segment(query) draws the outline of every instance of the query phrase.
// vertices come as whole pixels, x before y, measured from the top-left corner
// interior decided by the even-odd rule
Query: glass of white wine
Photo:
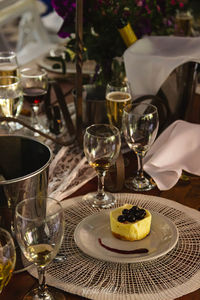
[[[23,94],[21,82],[20,78],[15,76],[0,76],[0,115],[4,117],[18,117],[22,109],[23,103]],[[9,128],[13,131],[14,131],[21,128],[22,126],[14,122],[10,122],[9,124]]]
[[[108,208],[113,206],[115,202],[114,196],[110,193],[104,191],[104,180],[106,173],[109,169],[115,162],[118,156],[120,151],[121,143],[120,133],[118,129],[112,125],[106,124],[95,124],[86,128],[84,136],[84,152],[87,159],[90,165],[94,168],[97,173],[98,177],[98,191],[95,193],[90,193],[84,196],[84,199],[92,201],[92,206],[102,208]]]
[[[1,293],[3,289],[8,283],[12,275],[14,268],[15,268],[16,258],[15,246],[12,238],[9,232],[2,228],[0,228],[0,293]]]
[[[113,82],[108,83],[106,87],[106,104],[107,114],[109,121],[110,124],[117,127],[120,131],[122,134],[122,120],[123,110],[126,105],[131,103],[131,93],[130,88],[128,82],[124,81],[120,83],[115,81],[111,81]]]
[[[127,105],[124,109],[123,118],[123,128],[126,141],[129,147],[134,151],[137,156],[138,162],[138,167],[137,176],[128,178],[125,182],[125,185],[128,189],[136,191],[145,191],[153,189],[156,186],[154,181],[150,178],[144,175],[143,168],[143,158],[154,141],[158,132],[159,122],[158,112],[156,106],[146,103],[141,103],[137,104],[131,104]]]
[[[0,76],[14,76],[18,77],[19,75],[19,67],[16,53],[13,51],[3,51],[1,52],[0,53]]]
[[[36,265],[38,271],[39,287],[30,291],[24,298],[24,300],[29,300],[33,299],[42,300],[51,300],[64,299],[63,294],[52,289],[47,288],[45,281],[45,267],[54,259],[58,252],[62,242],[64,234],[64,213],[61,205],[57,200],[47,197],[44,200],[42,196],[29,199],[22,200],[16,207],[15,216],[15,231],[18,243],[23,253],[29,262],[31,262]]]

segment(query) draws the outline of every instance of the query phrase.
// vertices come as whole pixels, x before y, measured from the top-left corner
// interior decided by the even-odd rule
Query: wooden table
[[[157,188],[151,191],[144,193],[146,194],[158,196],[176,201],[182,204],[200,211],[200,177],[191,175],[189,175],[189,181],[186,182],[180,181],[171,189],[167,191],[159,191]],[[4,289],[0,296],[0,300],[21,300],[26,293],[33,288],[37,286],[37,280],[31,276],[28,272],[23,272],[18,274],[14,274],[7,286]],[[188,108],[189,114],[186,119],[191,122],[200,123],[200,95],[196,95]],[[95,191],[97,186],[97,182],[96,178],[89,182],[84,186],[69,197],[80,196],[92,191]],[[176,299],[177,300],[200,300],[200,288],[196,291]],[[136,167],[136,163],[135,159],[134,154],[130,153],[129,156],[130,161],[129,166],[126,170],[126,177],[130,175]],[[66,300],[75,300],[86,299],[86,298],[70,294],[65,292]],[[124,188],[121,192],[131,192]],[[67,89],[72,88],[68,82]],[[73,97],[70,94],[69,97]]]
[[[180,181],[171,189],[167,191],[159,191],[157,188],[149,192],[146,192],[146,194],[158,196],[176,201],[182,204],[195,209],[200,210],[200,177],[192,175],[189,175],[189,181]],[[18,274],[14,274],[11,280],[0,296],[0,300],[18,300],[22,299],[25,294],[32,288],[37,286],[37,280],[31,276],[28,272],[23,272]],[[86,194],[87,192],[96,190],[97,182],[96,177],[79,190],[74,193],[72,197]],[[200,288],[199,290],[179,298],[177,300],[200,300]],[[126,170],[126,176],[129,176],[133,170],[133,166],[136,166],[135,155],[129,152],[128,157],[130,161],[129,166]],[[65,293],[66,297],[66,300],[74,300],[85,299],[85,298],[67,293]],[[121,192],[131,192],[124,188]]]

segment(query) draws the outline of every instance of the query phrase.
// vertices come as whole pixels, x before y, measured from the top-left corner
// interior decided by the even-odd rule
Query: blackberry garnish
[[[118,218],[118,222],[122,223],[126,221],[126,219],[125,215],[119,215]]]
[[[129,209],[123,209],[122,214],[125,215],[129,214]]]
[[[126,219],[127,221],[132,223],[136,221],[136,217],[132,214],[128,214],[130,215],[126,215]]]
[[[139,210],[138,206],[132,206],[132,208],[130,208],[130,211],[134,213]]]

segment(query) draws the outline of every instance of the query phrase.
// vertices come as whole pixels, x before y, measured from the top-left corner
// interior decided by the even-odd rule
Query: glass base
[[[39,289],[37,288],[35,289],[34,289],[29,292],[24,296],[23,300],[66,300],[66,298],[63,293],[59,292],[60,291],[55,290],[52,288],[48,288],[44,294],[40,295],[39,294]]]
[[[66,261],[67,260],[67,256],[63,254],[57,254],[55,258],[54,257],[53,262],[61,263]]]
[[[11,130],[11,132],[14,132],[19,130],[24,127],[20,124],[16,122],[9,122],[9,126]]]
[[[38,124],[34,124],[32,125],[34,129],[35,128],[37,130],[41,131],[43,133],[48,134],[49,133],[49,129],[42,125],[43,124],[36,123]],[[39,136],[40,134],[36,132],[33,132],[34,137],[35,136]]]
[[[1,134],[2,133],[7,133],[5,134],[12,133],[10,134],[14,133],[22,128],[24,127],[20,124],[16,122],[2,122],[0,125]]]
[[[128,178],[125,182],[125,187],[130,190],[137,191],[148,191],[154,189],[156,186],[156,184],[152,178],[149,178],[145,177],[141,178],[137,176],[136,177],[132,177]]]
[[[83,198],[84,200],[88,200],[92,202],[92,206],[98,208],[109,208],[113,207],[116,201],[114,196],[110,193],[109,192],[105,192],[105,195],[103,199],[98,199],[97,197],[97,193],[95,192],[91,193],[89,193],[84,196]]]

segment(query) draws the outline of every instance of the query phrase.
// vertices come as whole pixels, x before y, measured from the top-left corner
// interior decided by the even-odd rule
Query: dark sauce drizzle
[[[141,248],[133,250],[123,250],[112,248],[103,244],[101,239],[99,238],[98,237],[98,241],[101,246],[106,249],[113,252],[123,254],[135,254],[148,253],[149,251],[149,250],[145,248]]]

